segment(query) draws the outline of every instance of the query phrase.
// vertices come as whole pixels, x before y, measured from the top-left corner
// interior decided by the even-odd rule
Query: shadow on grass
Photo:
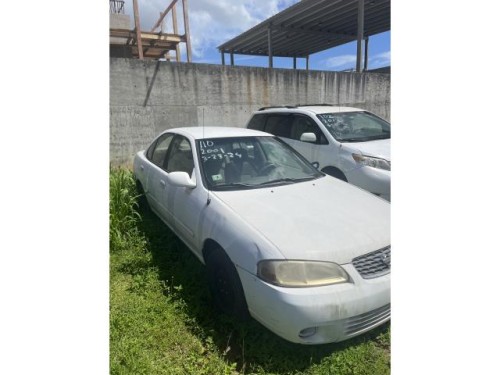
[[[388,330],[389,322],[366,334],[340,343],[315,346],[305,346],[288,342],[275,335],[253,319],[242,324],[217,313],[213,307],[208,287],[205,268],[174,233],[150,211],[140,209],[142,220],[139,224],[139,230],[143,232],[149,243],[148,247],[152,254],[154,265],[159,269],[159,277],[167,285],[173,299],[179,301],[190,320],[186,324],[190,330],[204,342],[212,341],[218,349],[221,355],[230,363],[237,363],[237,370],[244,372],[252,372],[295,373],[304,371],[312,365],[318,363],[325,357],[349,347],[373,340],[380,334]]]

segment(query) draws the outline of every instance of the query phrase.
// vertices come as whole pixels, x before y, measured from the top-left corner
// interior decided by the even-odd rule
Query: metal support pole
[[[269,68],[271,68],[273,67],[273,63],[272,44],[272,37],[271,32],[272,34],[271,24],[268,29],[268,42],[269,60]]]
[[[222,63],[223,67],[225,64],[225,56],[224,51],[221,51],[221,55]]]
[[[143,60],[142,38],[141,35],[140,20],[138,6],[137,0],[133,0],[134,17],[135,25],[136,41],[138,49],[139,59]]]
[[[186,46],[187,58],[188,62],[192,62],[191,53],[191,52],[190,31],[189,31],[188,8],[188,0],[182,0],[183,4],[183,5],[184,27],[186,40]]]
[[[357,45],[357,51],[356,68],[356,72],[360,72],[361,70],[362,47],[361,45],[364,33],[364,0],[358,0],[358,22]]]
[[[309,55],[307,55],[306,58],[306,69],[308,72],[309,68]]]
[[[230,56],[231,67],[232,66],[234,66],[234,55],[233,51],[231,51]]]
[[[295,71],[296,67],[296,58],[294,55],[293,60],[293,68]]]
[[[367,71],[368,67],[368,47],[369,37],[367,37],[363,40],[365,41],[365,46],[364,63],[364,67],[363,71]]]

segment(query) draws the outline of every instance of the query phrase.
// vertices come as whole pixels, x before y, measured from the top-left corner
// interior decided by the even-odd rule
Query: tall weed
[[[119,168],[111,168],[110,173],[110,249],[112,252],[123,248],[127,242],[135,237],[137,229],[136,224],[141,217],[137,211],[138,204],[137,202],[138,196],[131,170]]]

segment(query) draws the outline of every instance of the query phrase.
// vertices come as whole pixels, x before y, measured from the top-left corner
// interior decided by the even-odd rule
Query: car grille
[[[386,274],[390,272],[391,260],[391,246],[386,247],[367,254],[363,255],[353,259],[352,263],[361,276],[366,279],[374,278]]]
[[[345,325],[345,334],[348,335],[354,334],[363,330],[367,328],[373,327],[386,320],[390,317],[390,304],[386,305],[366,313],[361,314],[350,318],[346,320]]]

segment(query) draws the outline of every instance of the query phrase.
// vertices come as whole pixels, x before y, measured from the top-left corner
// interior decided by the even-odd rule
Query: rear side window
[[[257,114],[253,116],[248,125],[248,129],[258,130],[260,131],[264,131],[264,127],[266,118],[266,115],[262,114]]]
[[[290,134],[291,128],[290,123],[291,119],[291,115],[269,115],[266,124],[264,131],[272,134],[276,136],[281,137],[290,138]]]

